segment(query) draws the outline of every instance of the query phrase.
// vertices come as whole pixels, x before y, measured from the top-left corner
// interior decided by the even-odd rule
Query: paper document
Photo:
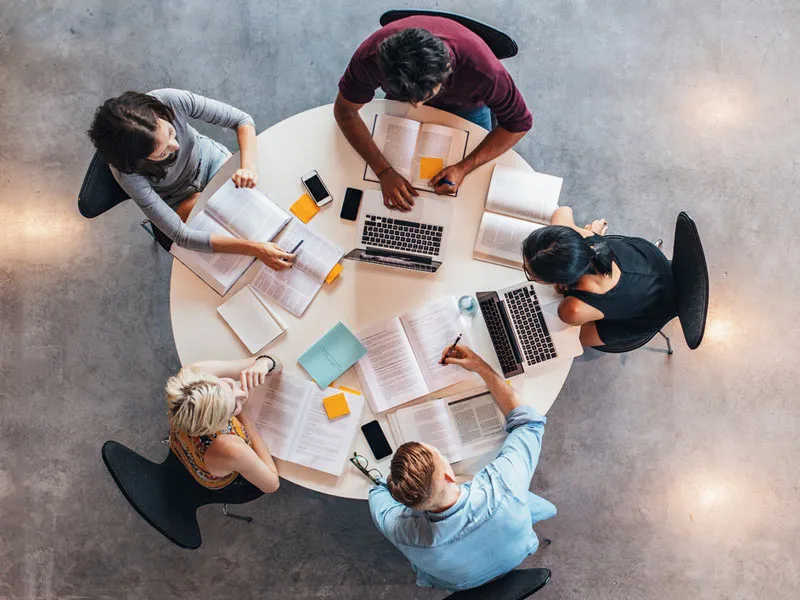
[[[283,333],[286,329],[285,325],[256,294],[250,287],[245,286],[224,303],[218,307],[217,311],[243,343],[251,354],[256,353]]]

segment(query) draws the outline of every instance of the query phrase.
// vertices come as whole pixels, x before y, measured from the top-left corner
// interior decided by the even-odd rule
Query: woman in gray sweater
[[[257,143],[254,122],[250,115],[227,104],[183,90],[161,89],[147,93],[129,92],[108,100],[98,108],[88,134],[100,154],[108,161],[114,176],[120,185],[140,207],[152,224],[178,245],[195,251],[243,254],[253,256],[274,269],[291,267],[294,256],[279,249],[276,244],[256,242],[218,235],[189,227],[185,222],[204,187],[231,155],[224,146],[198,133],[188,122],[189,117],[236,130],[241,153],[240,168],[231,176],[236,187],[254,187],[257,182]]]

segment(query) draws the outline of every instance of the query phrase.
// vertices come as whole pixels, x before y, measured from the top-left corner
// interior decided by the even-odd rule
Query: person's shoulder
[[[247,442],[236,434],[219,434],[215,437],[206,452],[206,456],[212,456],[218,459],[225,460],[234,460],[240,456],[249,449]]]

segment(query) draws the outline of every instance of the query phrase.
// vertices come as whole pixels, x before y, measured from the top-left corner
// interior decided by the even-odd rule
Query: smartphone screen
[[[330,195],[318,175],[314,174],[312,177],[303,180],[303,182],[310,193],[314,201],[318,204],[320,203]]]
[[[387,440],[377,420],[374,420],[361,427],[362,431],[369,446],[376,460],[380,460],[392,454],[392,449]]]
[[[352,221],[356,220],[362,196],[362,191],[357,189],[348,187],[346,190],[345,195],[340,214],[340,218]]]

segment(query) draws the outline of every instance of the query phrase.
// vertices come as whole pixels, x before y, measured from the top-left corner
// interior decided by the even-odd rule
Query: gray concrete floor
[[[800,586],[798,403],[797,367],[800,265],[797,240],[800,137],[797,121],[800,8],[790,0],[690,2],[679,0],[418,2],[412,4],[458,10],[495,24],[517,38],[522,53],[507,63],[536,116],[535,130],[517,148],[535,168],[565,177],[562,199],[584,220],[605,215],[613,232],[665,238],[669,255],[675,214],[685,209],[696,218],[706,249],[713,284],[709,328],[701,350],[688,352],[676,322],[669,326],[677,351],[669,359],[657,345],[623,357],[588,355],[576,363],[550,417],[534,489],[558,505],[559,515],[538,529],[555,542],[526,562],[553,569],[553,581],[537,599],[791,598]],[[442,598],[441,592],[417,589],[409,565],[372,529],[365,503],[326,497],[286,483],[278,494],[248,506],[258,523],[247,527],[210,508],[199,511],[205,545],[194,553],[171,547],[127,506],[105,471],[98,452],[105,439],[118,439],[154,459],[164,455],[161,386],[179,368],[168,315],[169,258],[138,228],[136,207],[126,204],[91,223],[80,219],[74,201],[92,150],[84,134],[96,104],[127,89],[179,86],[217,97],[252,112],[260,129],[305,109],[333,101],[337,81],[351,53],[391,2],[281,2],[5,0],[0,6],[0,292],[0,503],[0,598]]]

